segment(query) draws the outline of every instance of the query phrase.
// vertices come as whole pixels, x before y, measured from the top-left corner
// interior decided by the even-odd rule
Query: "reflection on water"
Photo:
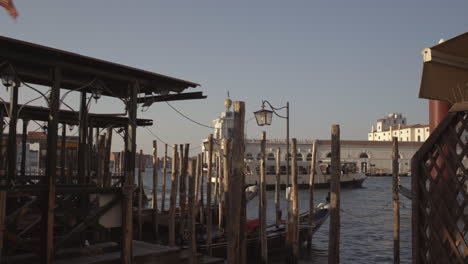
[[[391,177],[369,177],[364,183],[364,188],[356,189],[342,189],[341,196],[341,234],[340,257],[342,263],[393,263],[393,233],[392,181]],[[305,248],[301,250],[301,263],[327,263],[328,237],[329,223],[327,220],[313,237],[313,243],[311,251]],[[411,202],[400,195],[401,205],[400,209],[401,225],[400,229],[401,263],[411,263],[411,235],[410,231],[411,219]],[[268,203],[268,220],[272,224],[275,216],[274,209],[274,191],[267,191]],[[308,210],[308,190],[300,190],[299,195],[299,208],[301,212]],[[248,218],[258,218],[258,199],[254,198],[248,205],[247,210]],[[315,190],[315,200],[317,204],[325,199],[328,190]],[[145,173],[144,182],[146,186],[152,186],[152,172],[149,168]],[[401,183],[410,188],[410,177],[402,177]],[[283,213],[283,219],[286,215],[286,203],[282,199],[281,206]],[[284,190],[280,197],[284,199],[285,195]],[[170,187],[169,180],[167,186]]]

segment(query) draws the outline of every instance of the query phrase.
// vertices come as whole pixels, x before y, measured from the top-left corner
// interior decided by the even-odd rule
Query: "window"
[[[246,153],[245,158],[247,160],[253,160],[253,155],[250,153]]]
[[[326,157],[329,158],[331,158],[331,152],[327,153]],[[380,139],[380,138],[379,137],[379,139]]]
[[[307,161],[311,161],[312,159],[312,153],[308,153],[310,154],[307,154],[306,159]]]
[[[227,137],[229,138],[233,138],[233,130],[232,132],[233,129],[232,128],[228,128],[227,131]]]
[[[269,153],[267,157],[267,160],[269,160],[272,161],[270,160],[274,161],[275,159],[275,155],[273,153]]]
[[[418,139],[417,140],[418,142],[421,141],[421,137],[422,136],[418,135]]]
[[[297,157],[296,155],[297,159],[297,161],[303,161],[303,157],[301,153],[297,153]]]
[[[368,154],[364,152],[362,152],[359,156],[359,158],[369,158]]]

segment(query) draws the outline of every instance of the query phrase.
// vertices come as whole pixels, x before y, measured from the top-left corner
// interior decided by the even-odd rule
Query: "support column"
[[[47,148],[46,166],[45,175],[48,192],[43,196],[42,203],[41,256],[41,263],[52,263],[54,256],[54,234],[53,230],[54,224],[54,216],[56,183],[57,151],[58,114],[59,108],[60,85],[61,81],[61,72],[59,68],[54,68],[53,75],[53,84],[51,88],[50,99],[50,111],[48,119]]]
[[[126,176],[123,191],[124,196],[123,207],[122,236],[121,262],[124,264],[132,263],[133,249],[132,245],[133,233],[133,216],[132,212],[133,206],[134,179],[135,173],[136,138],[137,100],[137,91],[138,85],[136,82],[131,88],[131,93],[127,107],[129,115],[129,122],[126,135],[126,147],[125,151],[126,155],[126,167],[125,165]]]
[[[432,132],[445,117],[447,115],[451,105],[450,103],[443,101],[434,100],[430,100],[429,103],[429,120],[430,132]]]
[[[60,166],[61,168],[60,173],[61,171],[60,175],[62,182],[66,182],[65,177],[65,169],[66,151],[66,124],[64,123],[62,123],[62,128],[61,145]]]
[[[0,262],[3,255],[3,251],[4,245],[3,246],[5,228],[6,206],[7,191],[0,191]],[[6,185],[4,164],[3,145],[3,133],[5,125],[4,124],[4,114],[5,114],[4,110],[0,110],[0,185],[2,186]]]
[[[30,120],[27,120],[23,119],[22,139],[22,149],[21,164],[20,173],[23,178],[25,176],[26,158],[26,153],[27,135],[27,129],[29,121]]]
[[[86,92],[81,92],[80,105],[80,111],[79,118],[80,116],[79,130],[79,134],[78,157],[78,167],[77,165],[78,175],[77,174],[78,179],[77,182],[80,184],[84,184],[85,180],[86,168],[86,150],[87,146],[86,142],[87,138],[87,109]]]
[[[10,96],[9,113],[10,117],[9,126],[9,132],[7,150],[7,176],[8,180],[13,180],[16,175],[16,165],[17,143],[16,139],[17,133],[17,129],[18,97],[18,87],[16,85],[10,88]]]

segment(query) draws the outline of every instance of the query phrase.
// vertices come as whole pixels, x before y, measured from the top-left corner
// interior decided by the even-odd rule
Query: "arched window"
[[[247,160],[253,160],[253,155],[250,153],[246,153],[245,158]]]
[[[331,152],[327,153],[326,157],[329,158],[331,158]]]
[[[312,159],[312,153],[308,153],[310,154],[307,154],[306,159],[307,161],[311,161]]]
[[[301,153],[297,153],[297,161],[303,161],[303,157]]]
[[[422,136],[418,135],[418,140],[416,141],[420,142],[421,141],[421,137]]]
[[[364,152],[362,152],[361,154],[360,152],[359,158],[369,158],[368,154]]]
[[[267,157],[267,160],[274,161],[275,159],[275,155],[273,153],[269,153]]]

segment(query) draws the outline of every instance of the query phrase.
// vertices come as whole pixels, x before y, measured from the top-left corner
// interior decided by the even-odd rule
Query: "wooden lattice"
[[[450,113],[435,130],[413,158],[412,168],[413,214],[412,224],[413,242],[413,263],[468,263],[468,174],[468,112],[462,112]]]

